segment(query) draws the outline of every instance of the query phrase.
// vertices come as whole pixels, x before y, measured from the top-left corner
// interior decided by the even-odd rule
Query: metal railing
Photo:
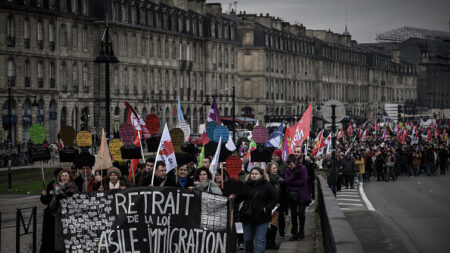
[[[37,246],[36,242],[37,232],[37,218],[36,220],[37,207],[35,206],[33,207],[32,207],[17,209],[16,216],[16,253],[20,253],[20,237],[26,235],[33,233],[32,234],[32,252],[35,253],[36,251]],[[25,224],[24,218],[22,214],[22,210],[28,210],[26,209],[30,209],[32,210],[27,224]],[[24,233],[21,233],[21,226],[23,227]],[[32,225],[32,230],[30,233],[30,227],[31,223],[33,226]]]
[[[322,235],[324,250],[326,252],[334,253],[336,252],[355,253],[364,252],[361,244],[350,226],[338,204],[334,195],[328,186],[326,179],[320,175],[318,175],[318,210],[321,222]]]

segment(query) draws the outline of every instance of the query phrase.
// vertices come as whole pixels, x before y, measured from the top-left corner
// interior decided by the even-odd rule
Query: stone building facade
[[[5,141],[8,107],[8,87],[12,92],[12,134],[15,144],[24,143],[28,138],[28,127],[37,122],[44,125],[48,142],[55,142],[60,128],[70,124],[77,131],[84,129],[98,133],[105,124],[105,65],[93,62],[100,53],[100,42],[107,24],[115,55],[120,62],[110,65],[109,72],[111,103],[111,132],[117,129],[128,113],[123,102],[128,101],[142,116],[152,112],[158,115],[162,124],[167,123],[171,129],[176,123],[176,100],[180,97],[185,118],[191,126],[193,133],[197,133],[197,126],[205,121],[207,108],[203,104],[208,97],[216,96],[221,116],[232,116],[232,87],[236,87],[236,115],[254,118],[264,122],[286,120],[295,121],[312,101],[316,118],[320,116],[318,108],[328,99],[338,99],[346,105],[347,114],[357,117],[381,116],[383,103],[401,103],[407,100],[416,100],[416,77],[414,66],[403,63],[394,63],[388,55],[361,47],[347,34],[339,35],[329,31],[311,30],[268,16],[230,13],[224,15],[220,4],[208,4],[203,0],[95,0],[0,0],[0,19],[6,25],[0,26],[0,61],[4,67],[0,69],[0,101],[3,126],[0,137]]]
[[[12,135],[15,143],[24,143],[28,138],[28,127],[35,122],[44,124],[48,141],[55,142],[60,127],[71,124],[77,132],[83,128],[96,133],[104,126],[105,66],[93,61],[99,54],[101,38],[107,21],[110,31],[114,52],[120,63],[110,64],[111,122],[112,130],[116,130],[128,113],[123,102],[128,101],[140,114],[157,113],[163,126],[166,121],[171,128],[177,123],[175,109],[177,97],[180,97],[185,117],[192,127],[193,132],[197,132],[196,126],[206,120],[204,103],[206,96],[219,95],[218,101],[221,115],[231,115],[231,92],[230,87],[236,85],[237,77],[236,57],[238,48],[236,33],[237,23],[222,15],[221,6],[197,0],[167,1],[119,1],[113,0],[91,1],[84,0],[42,1],[0,1],[0,20],[4,20],[7,25],[0,28],[0,60],[6,66],[0,70],[0,82],[3,123],[7,125],[8,87],[13,90],[12,103]],[[2,141],[6,136],[5,127],[2,131]]]
[[[301,115],[311,101],[314,106],[314,115],[320,119],[320,106],[329,99],[335,99],[344,103],[348,115],[357,118],[363,119],[371,116],[380,119],[383,114],[383,104],[388,103],[402,103],[416,99],[417,74],[414,65],[403,62],[399,63],[393,62],[390,56],[358,46],[348,32],[341,35],[329,31],[319,30],[307,30],[302,25],[290,24],[279,19],[266,15],[261,15],[241,13],[237,15],[240,21],[238,31],[242,45],[238,50],[239,90],[240,97],[251,103],[245,109],[247,114],[267,121],[294,120],[292,115]]]

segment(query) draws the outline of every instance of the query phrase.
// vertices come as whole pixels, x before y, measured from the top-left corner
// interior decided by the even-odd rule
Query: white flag
[[[166,123],[164,129],[164,130],[161,138],[157,155],[156,162],[159,161],[164,161],[166,165],[166,172],[168,172],[177,167],[177,163],[171,139],[167,125]]]
[[[217,169],[219,162],[220,153],[221,151],[222,137],[220,137],[216,151],[216,152],[211,162],[209,169],[212,175],[213,179],[215,178],[215,175],[217,171]]]
[[[231,134],[230,133],[229,138],[226,144],[225,145],[228,150],[232,152],[236,150],[236,147],[233,141]]]

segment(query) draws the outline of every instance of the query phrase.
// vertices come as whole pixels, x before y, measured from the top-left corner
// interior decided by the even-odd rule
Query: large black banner
[[[172,187],[157,187],[153,189],[146,187],[137,187],[121,191],[114,191],[96,192],[85,194],[76,194],[72,197],[61,200],[61,208],[64,242],[67,252],[108,252],[113,253],[150,252],[173,253],[196,252],[236,252],[235,236],[230,231],[230,219],[228,198],[218,195]]]

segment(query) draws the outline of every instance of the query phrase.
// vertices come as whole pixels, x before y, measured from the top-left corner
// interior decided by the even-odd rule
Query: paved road
[[[364,184],[364,190],[375,209],[381,213],[391,221],[398,226],[401,231],[405,233],[411,243],[421,252],[450,252],[450,241],[448,236],[450,225],[450,175],[431,177],[422,176],[410,178],[403,176],[399,178],[396,182],[372,182]]]

